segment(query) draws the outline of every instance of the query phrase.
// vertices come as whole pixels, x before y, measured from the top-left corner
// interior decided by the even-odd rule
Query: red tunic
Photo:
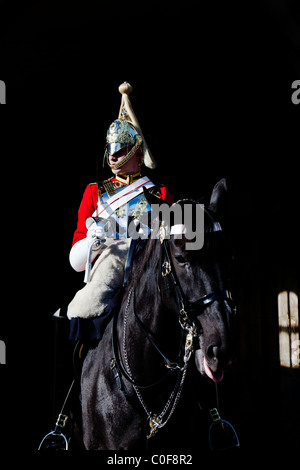
[[[78,212],[78,220],[77,227],[73,239],[72,246],[77,242],[82,239],[86,237],[87,231],[86,224],[86,220],[89,216],[90,218],[97,208],[98,198],[99,197],[98,184],[96,183],[92,183],[87,186],[84,193]],[[164,201],[170,204],[174,203],[174,200],[167,187],[159,185],[155,185],[158,191],[158,196]],[[113,177],[109,180],[113,182],[119,181]]]

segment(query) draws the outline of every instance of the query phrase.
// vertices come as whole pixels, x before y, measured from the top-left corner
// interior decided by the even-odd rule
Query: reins
[[[147,437],[148,439],[155,435],[158,430],[166,425],[176,408],[180,398],[185,380],[189,360],[191,355],[192,341],[187,337],[185,345],[184,365],[182,368],[178,367],[179,369],[175,385],[161,413],[157,414],[152,413],[148,408],[144,400],[140,391],[141,388],[150,388],[143,386],[137,386],[133,380],[133,376],[128,359],[127,348],[127,336],[126,332],[127,326],[127,322],[129,311],[130,300],[134,291],[131,287],[125,312],[123,334],[123,350],[125,366],[128,374],[139,402],[147,415],[150,431]],[[152,386],[156,385],[163,381],[170,372],[170,369],[166,375],[154,384],[150,385]],[[161,351],[157,348],[159,352]]]
[[[167,373],[162,377],[155,382],[148,385],[143,384],[139,383],[126,371],[126,367],[121,362],[120,348],[117,336],[117,330],[118,312],[116,312],[113,319],[112,342],[112,348],[114,356],[113,360],[114,360],[117,367],[120,373],[133,385],[138,388],[144,389],[148,389],[154,387],[162,382],[170,374],[171,370],[167,371]],[[124,330],[126,330],[128,316],[129,312],[129,308],[133,292],[133,288],[131,288],[128,295],[125,311],[123,334],[124,337]],[[153,341],[151,339],[151,342],[160,353],[162,355],[163,355]],[[164,355],[165,360],[171,363]],[[141,325],[138,323],[139,327]]]
[[[185,299],[181,286],[176,274],[172,261],[167,240],[161,240],[164,250],[164,256],[165,260],[162,264],[162,278],[169,276],[175,294],[176,302],[179,308],[178,315],[178,320],[181,327],[185,334],[183,366],[169,360],[162,352],[151,335],[146,329],[136,312],[135,305],[135,293],[133,285],[129,291],[124,315],[123,334],[123,339],[122,344],[123,348],[124,364],[121,363],[120,347],[117,335],[117,328],[118,314],[114,314],[112,333],[112,348],[114,356],[112,361],[115,378],[121,383],[120,373],[132,384],[139,402],[146,413],[149,423],[150,431],[147,437],[150,438],[161,428],[166,425],[176,408],[179,401],[185,380],[189,361],[194,350],[194,337],[198,337],[200,333],[193,320],[192,315],[195,311],[203,313],[205,309],[215,301],[224,300],[231,300],[231,293],[226,290],[220,290],[199,298],[195,301],[191,302]],[[136,322],[142,332],[162,358],[165,366],[169,369],[166,374],[154,383],[147,385],[138,383],[133,376],[128,359],[126,334],[129,311],[131,302],[133,306],[132,308]],[[160,414],[153,414],[148,408],[140,392],[141,389],[148,389],[157,385],[163,382],[171,371],[178,370],[178,373],[175,385],[165,406]],[[125,272],[125,285],[127,285],[129,268],[128,267],[132,260],[135,244],[133,244],[130,250],[129,257],[130,263],[128,263]],[[128,392],[124,384],[122,388],[127,397]]]

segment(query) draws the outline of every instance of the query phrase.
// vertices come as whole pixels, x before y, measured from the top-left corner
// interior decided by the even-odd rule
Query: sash
[[[106,203],[99,205],[98,209],[93,213],[93,217],[97,216],[106,219],[110,217],[117,209],[136,197],[143,192],[143,186],[147,189],[153,187],[154,183],[151,182],[148,177],[142,177],[130,185],[125,187],[114,195],[110,197]]]
[[[92,217],[101,217],[105,219],[109,218],[117,209],[136,197],[143,192],[143,187],[148,189],[155,185],[146,177],[142,177],[130,185],[125,187],[120,191],[113,196],[110,197],[106,203],[99,205],[98,209],[92,214]],[[84,281],[84,282],[88,284],[90,277],[93,242],[88,248],[87,258]]]

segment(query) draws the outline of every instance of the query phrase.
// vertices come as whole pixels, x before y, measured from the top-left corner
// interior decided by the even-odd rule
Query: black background
[[[224,407],[238,428],[246,455],[264,446],[266,440],[280,452],[294,448],[299,439],[299,372],[279,369],[277,311],[277,293],[288,288],[297,290],[299,277],[298,250],[299,213],[298,208],[299,107],[291,103],[292,81],[300,79],[300,13],[297,1],[209,2],[209,7],[199,2],[117,2],[41,1],[21,2],[1,0],[0,5],[1,42],[0,77],[7,86],[7,106],[1,109],[1,183],[3,285],[0,338],[7,343],[7,366],[1,366],[1,411],[9,411],[4,420],[2,446],[8,450],[12,436],[27,453],[32,454],[53,422],[53,374],[54,328],[51,316],[58,308],[68,303],[82,283],[82,276],[72,271],[68,256],[82,194],[88,183],[109,175],[101,168],[106,128],[117,116],[120,103],[119,84],[126,80],[133,86],[132,104],[152,152],[159,164],[158,169],[147,174],[167,185],[176,199],[187,197],[207,199],[215,183],[222,177],[227,177],[229,189],[228,225],[235,248],[234,292],[238,306],[239,362],[221,385]]]

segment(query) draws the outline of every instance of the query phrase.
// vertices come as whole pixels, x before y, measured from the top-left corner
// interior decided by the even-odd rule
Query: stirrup
[[[63,413],[76,380],[73,380],[69,389],[60,413],[59,414],[54,429],[47,434],[45,436],[40,443],[38,450],[68,450],[69,444],[71,438],[72,432],[71,430],[69,439],[68,440],[66,436],[67,432],[67,426],[70,422],[71,429],[72,430],[72,412],[69,416]]]
[[[68,441],[65,435],[60,431],[56,430],[57,431],[54,430],[47,434],[42,440],[38,448],[38,450],[44,450],[42,451],[53,450],[68,450]]]

